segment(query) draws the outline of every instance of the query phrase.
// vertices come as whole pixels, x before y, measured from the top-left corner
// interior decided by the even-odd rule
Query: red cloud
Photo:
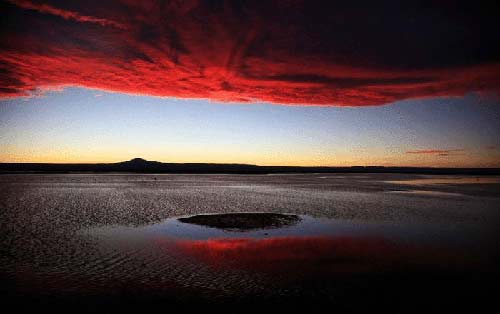
[[[468,37],[481,30],[484,39],[484,25],[492,19],[483,12],[473,12],[466,18],[458,19],[450,13],[442,18],[467,30],[453,32],[452,24],[443,26],[436,21],[436,29],[421,28],[417,33],[404,21],[406,12],[394,12],[384,24],[374,18],[383,17],[386,12],[376,7],[369,14],[349,8],[324,7],[307,2],[284,3],[279,1],[243,4],[232,2],[213,4],[201,1],[171,2],[142,1],[138,2],[126,0],[92,5],[73,3],[52,4],[13,0],[4,5],[8,18],[2,30],[2,44],[0,48],[0,97],[27,96],[40,89],[67,86],[81,86],[125,93],[244,102],[262,101],[285,104],[357,106],[378,105],[411,98],[463,95],[470,91],[500,91],[500,61],[495,53],[498,47],[493,38],[491,48],[486,41]],[[423,25],[429,25],[429,18],[421,12]],[[466,45],[460,49],[449,49],[458,42]],[[447,31],[448,37],[437,36],[437,30]],[[401,29],[409,31],[403,36],[399,33]]]

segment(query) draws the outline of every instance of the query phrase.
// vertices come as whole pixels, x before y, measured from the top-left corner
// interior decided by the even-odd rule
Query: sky
[[[472,94],[463,97],[400,101],[394,104],[361,108],[349,107],[285,106],[266,103],[220,103],[203,100],[150,97],[105,92],[83,88],[67,88],[62,91],[50,91],[41,96],[29,98],[17,98],[0,101],[0,162],[111,162],[127,160],[137,157],[168,162],[198,162],[245,163],[265,165],[327,165],[331,166],[374,165],[450,166],[454,167],[473,166],[487,167],[500,165],[500,106],[497,100]]]
[[[0,162],[115,162],[137,157],[167,162],[207,162],[285,165],[347,166],[358,165],[461,167],[500,167],[500,34],[496,32],[498,3],[485,1],[478,5],[462,2],[390,1],[343,4],[326,1],[66,1],[0,0]]]

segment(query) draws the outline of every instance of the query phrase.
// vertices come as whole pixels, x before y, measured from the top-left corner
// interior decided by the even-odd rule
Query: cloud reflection
[[[359,273],[402,269],[419,265],[445,265],[450,252],[441,251],[430,248],[422,248],[396,244],[381,238],[355,237],[337,237],[307,236],[305,237],[277,237],[261,239],[245,238],[215,238],[204,240],[179,240],[175,242],[177,247],[186,255],[194,258],[216,268],[228,268],[262,272],[274,274],[289,274],[293,276],[307,276],[349,273]]]

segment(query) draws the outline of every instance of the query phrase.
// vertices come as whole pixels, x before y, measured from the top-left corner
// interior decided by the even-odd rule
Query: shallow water
[[[434,176],[423,176],[423,178],[417,179],[405,180],[389,181],[385,181],[388,183],[410,185],[425,185],[448,184],[496,184],[500,183],[500,178],[495,176],[488,177],[472,176],[438,176],[437,178]]]
[[[88,229],[83,233],[97,238],[99,243],[114,249],[112,254],[117,254],[116,248],[121,248],[119,254],[124,256],[131,255],[144,261],[144,265],[151,265],[152,260],[148,260],[148,256],[158,256],[162,254],[174,254],[180,259],[188,260],[193,259],[202,266],[216,266],[215,277],[221,269],[228,271],[232,269],[262,271],[269,276],[280,274],[286,270],[289,274],[287,280],[291,280],[292,274],[300,270],[300,276],[311,272],[324,275],[331,273],[350,271],[354,273],[379,270],[390,271],[405,267],[462,269],[487,268],[494,262],[487,253],[496,244],[489,242],[482,229],[472,227],[459,229],[440,224],[404,224],[361,222],[291,215],[288,223],[279,226],[263,224],[259,227],[239,229],[217,226],[216,220],[233,216],[245,215],[240,221],[254,221],[273,214],[265,213],[234,213],[232,214],[205,214],[191,217],[171,218],[157,224],[143,227],[105,227]],[[205,224],[184,222],[199,217],[207,220]],[[142,256],[141,248],[148,248],[146,256]],[[238,291],[245,293],[246,286],[239,286]],[[240,278],[230,277],[237,284]]]
[[[431,196],[440,197],[461,197],[465,196],[464,194],[449,192],[436,191],[420,190],[395,190],[391,191],[388,191],[388,193],[402,194],[402,195],[406,194],[407,195],[413,195],[428,196],[433,197]]]
[[[18,306],[32,304],[52,308],[59,304],[84,303],[83,310],[96,306],[135,305],[141,309],[146,305],[206,303],[210,305],[230,302],[259,304],[266,301],[311,304],[319,301],[345,307],[357,306],[355,299],[360,296],[369,304],[398,305],[399,311],[407,303],[453,304],[459,295],[473,303],[488,301],[488,292],[480,287],[498,279],[498,234],[500,185],[490,180],[470,183],[470,178],[459,178],[451,184],[426,185],[425,189],[398,182],[428,180],[427,176],[383,174],[353,175],[326,174],[255,176],[215,175],[102,175],[69,174],[65,175],[0,175],[0,232],[1,238],[0,275],[2,296]],[[259,219],[258,223],[271,223],[266,226],[247,224],[247,228],[218,228],[212,223],[186,223],[192,215],[242,212],[287,214],[301,219],[284,219],[285,223]]]

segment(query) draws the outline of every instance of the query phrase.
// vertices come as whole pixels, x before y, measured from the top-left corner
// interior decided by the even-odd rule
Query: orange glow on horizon
[[[490,155],[461,155],[448,157],[428,155],[410,155],[402,153],[394,155],[380,153],[376,155],[368,152],[362,155],[355,155],[345,154],[338,157],[318,154],[317,155],[297,154],[292,156],[287,154],[265,154],[265,152],[245,153],[224,153],[217,151],[179,151],[175,154],[168,152],[130,153],[123,148],[96,150],[86,150],[78,151],[70,149],[53,149],[46,151],[39,151],[7,147],[0,155],[0,163],[112,163],[124,161],[139,157],[147,160],[171,163],[228,163],[249,164],[265,166],[337,166],[342,167],[359,166],[432,167],[500,167],[500,154],[491,153]]]

